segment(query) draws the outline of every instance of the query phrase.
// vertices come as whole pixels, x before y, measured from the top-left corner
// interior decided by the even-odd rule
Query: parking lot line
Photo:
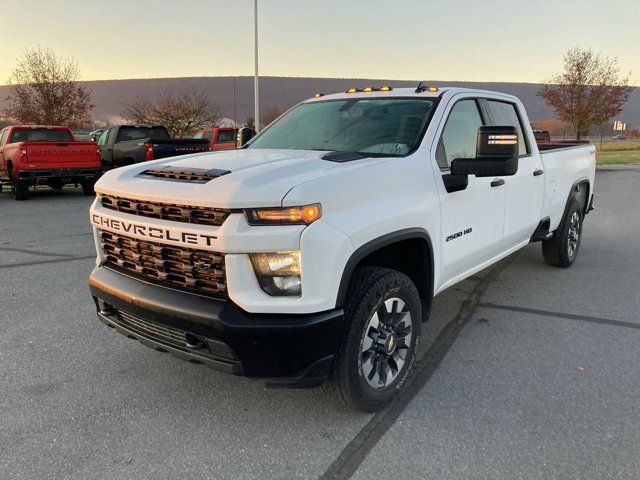
[[[49,252],[45,252],[36,250],[25,249],[15,248],[0,247],[0,251],[8,251],[21,253],[25,253],[33,255],[47,256],[60,257],[72,257],[74,255]]]
[[[505,305],[501,305],[490,303],[480,303],[478,307],[503,310],[526,313],[551,317],[575,320],[622,327],[640,329],[640,324],[610,319],[606,318],[575,314],[571,314],[553,311]]]
[[[22,267],[27,266],[47,264],[73,261],[91,259],[97,257],[94,255],[89,255],[87,256],[71,257],[56,259],[38,261],[17,263],[9,264],[4,264],[0,265],[0,269],[5,269]]]
[[[461,302],[459,312],[442,330],[433,344],[417,362],[404,394],[400,397],[385,410],[377,413],[347,445],[320,478],[321,480],[349,479],[358,469],[369,453],[392,426],[414,398],[428,382],[453,344],[463,328],[480,304],[480,299],[491,283],[519,256],[517,252],[490,269],[486,275],[478,280],[472,291],[465,300]]]

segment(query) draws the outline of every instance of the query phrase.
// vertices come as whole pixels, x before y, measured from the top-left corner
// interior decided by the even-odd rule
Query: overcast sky
[[[577,44],[618,58],[623,71],[632,73],[632,83],[640,86],[640,0],[618,0],[614,2],[587,0],[342,0],[259,0],[260,44],[260,70],[263,75],[291,76],[539,82],[560,68],[563,52]],[[253,0],[113,0],[94,2],[82,0],[0,0],[2,24],[0,31],[0,84],[6,83],[17,57],[28,47],[40,45],[77,60],[84,80],[192,76],[253,75]]]

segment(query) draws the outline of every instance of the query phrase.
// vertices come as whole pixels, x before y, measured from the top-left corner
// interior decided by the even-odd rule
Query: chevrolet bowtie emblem
[[[203,261],[196,261],[194,262],[193,263],[194,267],[202,269],[212,269],[213,267],[214,266],[210,263]]]

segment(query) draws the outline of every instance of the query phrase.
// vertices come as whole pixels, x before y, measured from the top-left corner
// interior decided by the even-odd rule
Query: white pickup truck
[[[94,185],[98,195],[90,211],[98,257],[89,282],[100,321],[141,343],[184,359],[235,374],[263,378],[271,386],[316,387],[334,371],[341,394],[352,406],[369,412],[382,408],[399,393],[414,361],[423,322],[428,320],[433,296],[534,241],[540,241],[547,264],[568,268],[577,257],[585,214],[592,208],[596,154],[593,145],[545,144],[541,153],[520,100],[507,94],[469,89],[428,87],[421,83],[417,88],[366,87],[332,95],[318,95],[292,108],[239,150],[195,154],[132,165],[108,172]]]

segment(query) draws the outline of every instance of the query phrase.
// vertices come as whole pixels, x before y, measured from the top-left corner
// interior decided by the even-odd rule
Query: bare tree
[[[73,128],[91,122],[87,115],[94,106],[91,102],[91,91],[79,83],[80,71],[75,59],[58,58],[52,50],[39,47],[33,50],[26,50],[13,71],[9,81],[12,85],[10,93],[7,97],[8,105],[4,110],[4,114],[23,124],[67,125]]]
[[[542,97],[548,105],[552,107],[561,120],[571,123],[576,134],[578,140],[589,133],[591,126],[603,124],[622,111],[622,107],[628,99],[632,90],[629,86],[629,78],[620,76],[620,70],[616,58],[603,57],[589,49],[582,49],[578,46],[566,52],[564,59],[564,71],[555,75],[539,89],[538,95]]]
[[[202,93],[182,93],[168,92],[163,94],[155,101],[145,98],[139,98],[123,110],[122,117],[131,123],[154,124],[164,124],[172,137],[184,137],[202,128],[216,125],[220,117],[220,106],[211,103],[206,95]]]
[[[271,105],[273,106],[268,107],[261,116],[261,124],[262,128],[266,127],[278,117],[281,115],[278,109],[275,105]]]

